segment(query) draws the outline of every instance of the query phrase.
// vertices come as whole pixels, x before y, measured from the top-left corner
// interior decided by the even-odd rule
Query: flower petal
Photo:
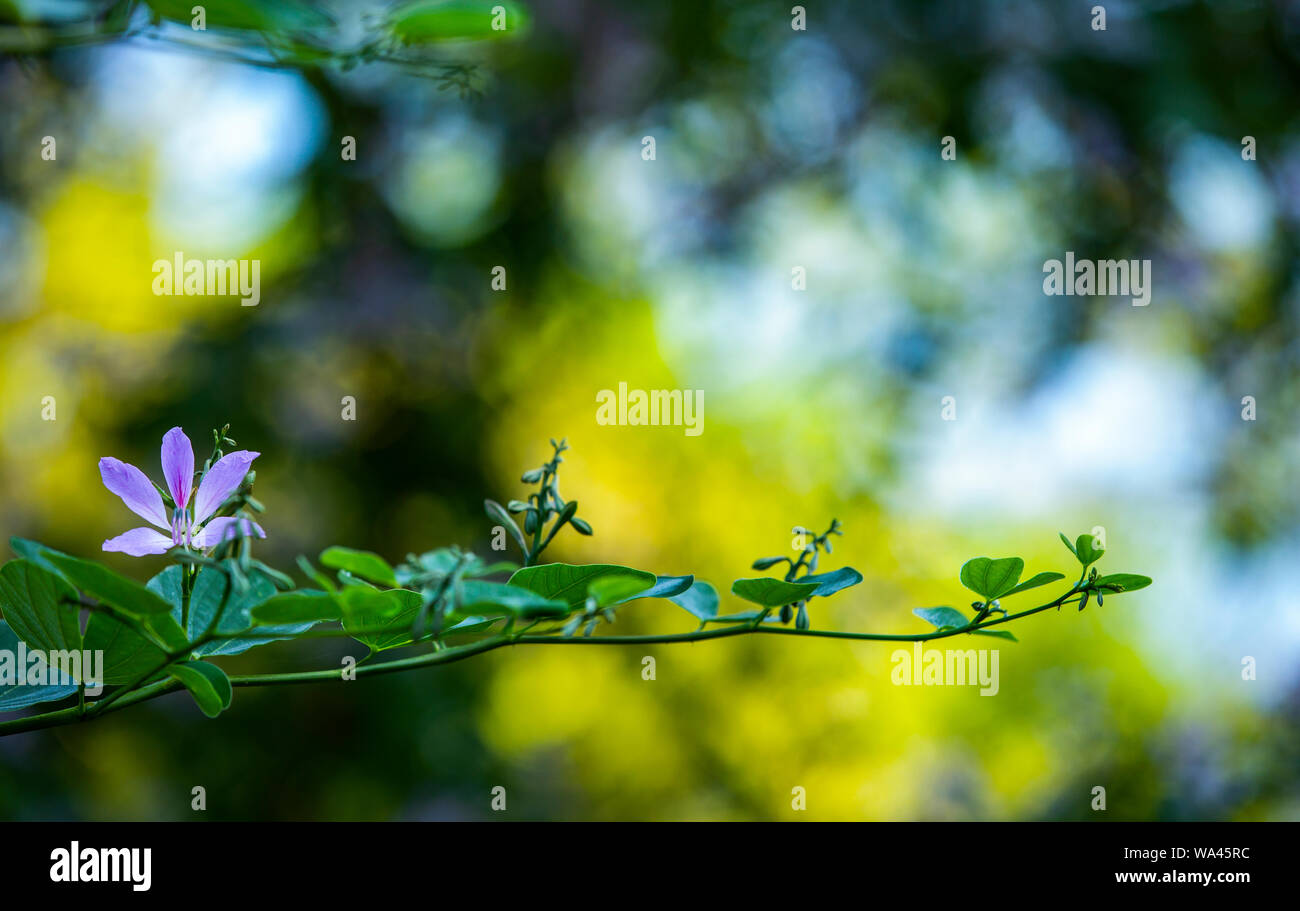
[[[194,520],[196,524],[208,518],[240,485],[247,473],[250,464],[261,453],[242,450],[227,454],[208,470],[200,484],[194,502]]]
[[[132,556],[141,556],[165,553],[174,546],[170,537],[147,527],[133,529],[103,543],[102,550],[112,552],[122,552]]]
[[[163,438],[161,450],[161,461],[167,487],[178,507],[184,508],[189,501],[189,494],[193,485],[194,465],[194,455],[191,442],[180,427],[173,427]]]
[[[202,549],[207,549],[215,546],[225,540],[235,537],[236,533],[235,524],[238,521],[243,523],[240,528],[245,536],[266,537],[264,530],[257,523],[244,519],[238,519],[234,517],[219,517],[209,521],[206,526],[192,535],[191,541],[193,545]]]
[[[127,507],[141,517],[162,528],[168,528],[169,524],[161,496],[143,472],[134,466],[111,457],[103,457],[99,463],[102,480],[108,490],[121,498]]]

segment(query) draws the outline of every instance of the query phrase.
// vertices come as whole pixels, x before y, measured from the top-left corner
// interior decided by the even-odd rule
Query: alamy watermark
[[[19,641],[17,650],[0,649],[0,687],[27,686],[66,686],[85,681],[85,693],[94,697],[103,692],[104,672],[104,654],[102,650],[64,650],[46,651],[28,648],[25,642]]]
[[[152,270],[155,275],[152,285],[154,295],[229,296],[240,295],[242,306],[257,306],[260,301],[260,260],[208,260],[186,259],[181,251],[176,251],[172,260],[160,259],[153,263]]]
[[[999,651],[995,649],[923,649],[921,642],[914,642],[912,650],[896,649],[891,655],[891,661],[895,666],[891,674],[891,681],[898,686],[916,685],[933,686],[980,686],[980,696],[995,696],[999,689]]]
[[[151,848],[82,848],[79,842],[73,840],[68,848],[57,848],[51,852],[50,880],[57,883],[129,883],[136,892],[150,891],[151,885]]]
[[[1151,260],[1076,260],[1073,251],[1067,251],[1064,262],[1056,259],[1046,260],[1043,265],[1043,292],[1049,296],[1111,296],[1132,297],[1132,306],[1147,306],[1151,299]]]
[[[628,389],[627,382],[619,382],[617,392],[605,388],[596,393],[596,422],[603,426],[683,426],[687,436],[699,436],[703,430],[703,390],[657,390]]]

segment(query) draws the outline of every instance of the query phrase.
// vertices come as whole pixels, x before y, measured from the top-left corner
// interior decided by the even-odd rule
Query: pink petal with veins
[[[102,550],[110,552],[121,552],[133,556],[163,554],[174,546],[170,537],[148,527],[140,527],[126,532],[103,543]]]
[[[111,457],[100,459],[99,466],[105,487],[121,498],[127,507],[146,520],[162,528],[169,528],[169,523],[161,496],[142,471],[134,466]]]
[[[194,503],[194,520],[196,524],[204,521],[237,489],[247,473],[252,461],[261,454],[257,452],[241,450],[226,455],[208,470],[199,486]]]
[[[180,427],[173,427],[163,438],[161,450],[162,467],[167,486],[178,507],[183,508],[188,504],[190,491],[193,485],[194,465],[194,455],[191,442]]]

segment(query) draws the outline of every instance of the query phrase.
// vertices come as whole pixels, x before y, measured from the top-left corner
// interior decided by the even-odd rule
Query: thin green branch
[[[350,673],[356,677],[377,676],[456,662],[507,646],[553,644],[618,645],[646,645],[687,643],[757,634],[864,641],[920,642],[947,638],[1006,623],[1079,600],[1083,594],[1077,585],[1053,601],[1013,614],[963,627],[913,634],[883,634],[739,624],[723,628],[703,629],[685,633],[590,637],[556,637],[524,631],[502,633],[459,646],[450,646],[434,652],[353,668]],[[176,680],[165,680],[142,686],[120,689],[84,709],[75,706],[0,723],[0,736],[66,725],[112,712],[180,690],[183,686]],[[281,686],[345,680],[344,668],[230,677],[233,687]],[[190,651],[209,641],[250,635],[251,630],[240,634],[207,633],[190,643]]]

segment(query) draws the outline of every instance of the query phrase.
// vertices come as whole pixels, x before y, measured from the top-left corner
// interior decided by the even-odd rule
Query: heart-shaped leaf
[[[652,574],[621,565],[607,564],[574,565],[557,563],[522,568],[511,576],[509,584],[534,591],[549,600],[561,600],[575,607],[585,602],[590,584],[598,578],[614,576],[628,577],[638,581],[641,586],[634,591],[643,591],[655,585],[658,579]]]
[[[766,608],[776,608],[808,598],[816,591],[818,584],[793,583],[767,577],[740,579],[734,582],[731,591],[737,596]]]
[[[414,641],[414,623],[425,602],[419,592],[402,589],[380,590],[358,586],[344,588],[336,597],[341,605],[344,629],[374,652],[409,644]]]
[[[570,607],[566,601],[549,599],[529,589],[509,584],[469,580],[461,585],[461,601],[456,618],[469,615],[496,616],[516,615],[521,619],[560,619],[570,614]]]
[[[1094,535],[1085,533],[1076,538],[1075,547],[1076,555],[1082,565],[1086,567],[1099,560],[1104,553],[1105,549]]]
[[[988,601],[999,598],[1012,590],[1018,582],[1024,566],[1023,560],[1018,557],[993,559],[986,557],[979,557],[971,559],[961,567],[960,580],[964,586],[982,596]]]

